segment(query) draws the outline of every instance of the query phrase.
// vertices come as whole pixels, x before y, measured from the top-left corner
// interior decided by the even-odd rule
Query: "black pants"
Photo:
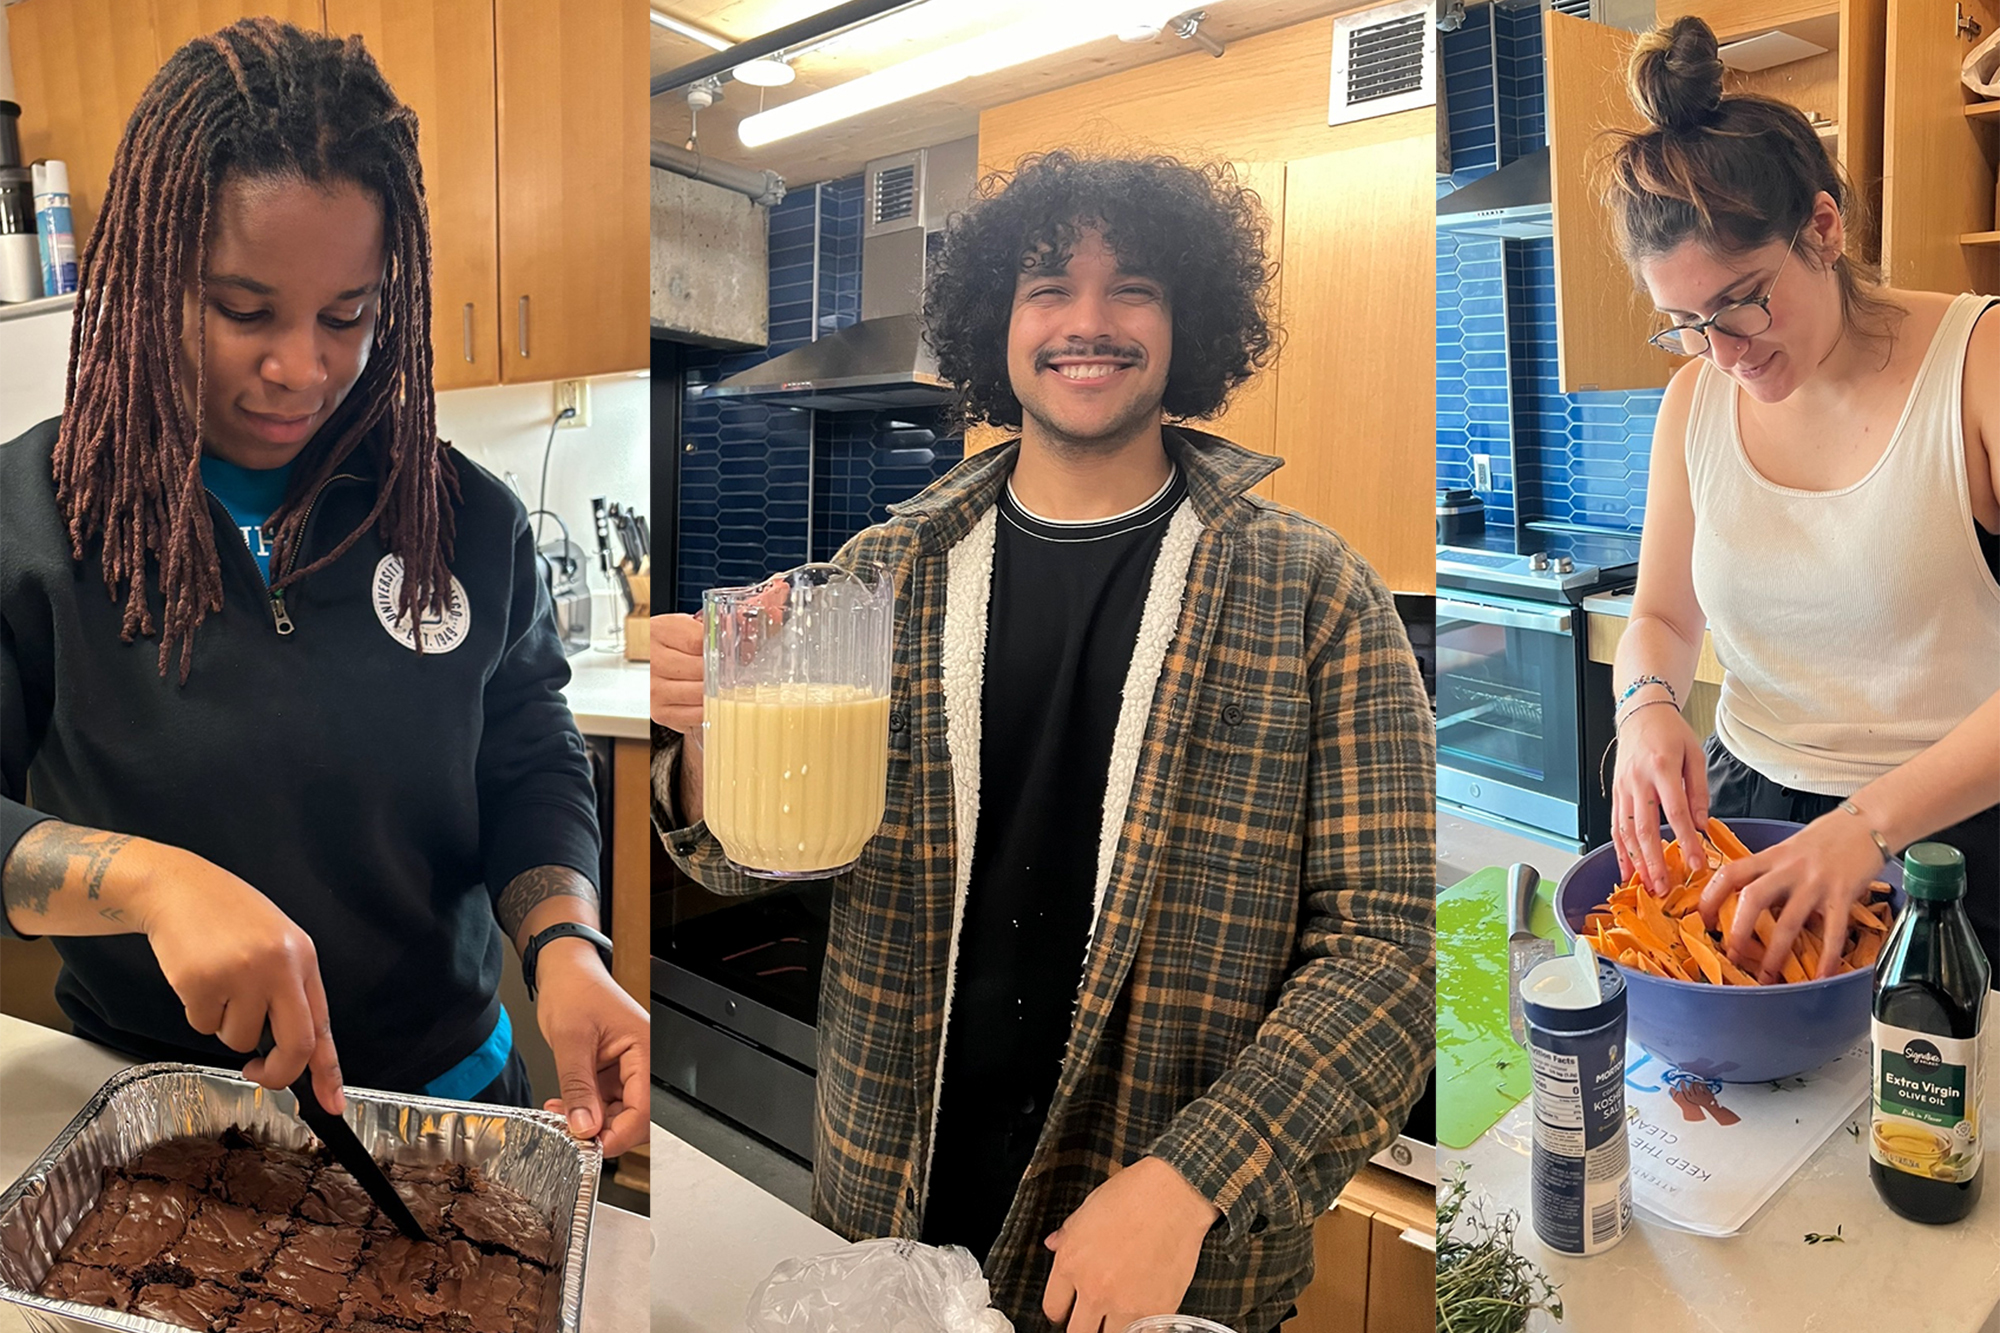
[[[1841,797],[1789,789],[1756,772],[1725,749],[1717,738],[1710,736],[1706,751],[1711,815],[1726,820],[1741,817],[1809,822],[1838,807]],[[1979,942],[2000,981],[2000,912],[2000,806],[1994,806],[1922,840],[1943,842],[1958,849],[1965,857],[1967,877],[1966,908]]]

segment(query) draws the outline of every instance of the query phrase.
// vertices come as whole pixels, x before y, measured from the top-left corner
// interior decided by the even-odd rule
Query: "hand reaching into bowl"
[[[1622,879],[1629,879],[1636,870],[1654,897],[1664,897],[1674,886],[1665,861],[1660,825],[1667,823],[1687,856],[1705,858],[1701,833],[1710,815],[1705,760],[1701,741],[1676,707],[1641,706],[1628,713],[1617,731],[1618,752],[1612,790],[1612,838]],[[1703,860],[1692,865],[1697,870],[1708,864]]]
[[[1836,810],[1817,819],[1796,834],[1764,850],[1724,865],[1710,880],[1701,897],[1702,918],[1714,926],[1723,900],[1739,889],[1742,897],[1724,944],[1732,961],[1747,970],[1754,968],[1760,982],[1768,984],[1777,978],[1780,965],[1805,927],[1816,915],[1828,924],[1821,933],[1832,939],[1844,929],[1851,907],[1864,898],[1883,867],[1883,858],[1864,822]],[[1771,939],[1760,949],[1753,926],[1764,910],[1771,910],[1777,923]],[[1823,949],[1816,973],[1821,979],[1836,974],[1839,950]]]

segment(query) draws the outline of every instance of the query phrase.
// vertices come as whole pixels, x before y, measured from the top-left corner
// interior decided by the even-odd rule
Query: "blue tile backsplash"
[[[1438,236],[1437,473],[1439,487],[1473,487],[1475,453],[1490,456],[1493,483],[1482,492],[1489,524],[1504,526],[1535,521],[1636,532],[1643,518],[1647,458],[1661,391],[1560,393],[1558,380],[1552,242],[1442,235]],[[1438,181],[1440,196],[1546,145],[1541,14],[1537,6],[1508,9],[1488,4],[1469,11],[1463,27],[1442,37],[1452,172]]]
[[[962,457],[962,439],[945,437],[921,450],[888,435],[892,423],[934,429],[935,414],[839,413],[705,399],[694,391],[859,320],[864,182],[859,176],[794,189],[769,215],[769,348],[742,353],[689,349],[685,361],[680,468],[678,609],[693,612],[706,588],[750,583],[808,560],[827,559],[855,532],[886,517],[888,505],[917,494]]]

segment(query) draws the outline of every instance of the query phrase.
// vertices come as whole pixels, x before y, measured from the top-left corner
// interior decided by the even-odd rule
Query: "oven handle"
[[[1568,610],[1550,611],[1504,608],[1485,604],[1439,598],[1436,603],[1436,613],[1439,619],[1450,616],[1465,620],[1507,627],[1566,634],[1572,632],[1572,616]]]

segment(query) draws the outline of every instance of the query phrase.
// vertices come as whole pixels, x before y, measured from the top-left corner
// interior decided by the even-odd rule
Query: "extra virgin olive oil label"
[[[1934,1033],[1896,1027],[1875,1019],[1872,1026],[1875,1061],[1870,1153],[1878,1164],[1916,1176],[1953,1183],[1969,1181],[1977,1174],[1982,1152],[1979,1139],[1981,1072],[1977,1038],[1955,1039]]]

